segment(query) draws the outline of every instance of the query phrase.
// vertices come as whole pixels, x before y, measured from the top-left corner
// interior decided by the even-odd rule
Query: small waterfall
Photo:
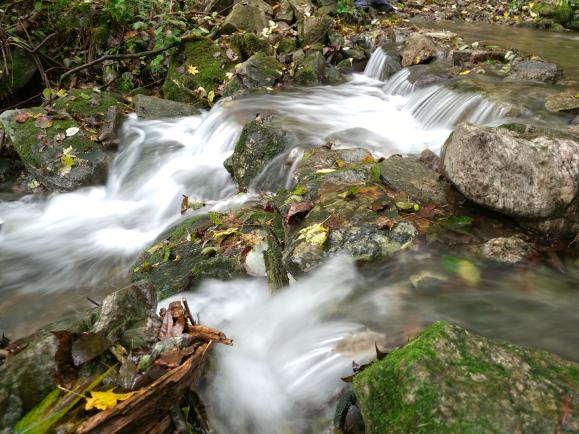
[[[438,85],[416,91],[408,80],[408,70],[403,69],[384,82],[356,73],[350,81],[338,86],[322,86],[221,101],[207,113],[171,121],[142,121],[133,116],[124,124],[120,148],[111,168],[107,184],[54,195],[44,200],[28,197],[16,202],[0,202],[0,293],[5,298],[19,294],[45,294],[58,291],[102,287],[121,276],[126,276],[137,254],[167,229],[180,221],[180,201],[183,194],[209,204],[199,212],[238,206],[244,199],[235,195],[235,187],[222,163],[232,152],[243,125],[258,113],[276,113],[281,126],[296,133],[301,146],[320,144],[330,140],[343,147],[365,147],[382,155],[418,153],[427,147],[437,152],[457,122],[464,120],[476,123],[497,122],[504,113],[503,109],[477,95],[455,93]],[[255,182],[259,189],[273,191],[284,185],[290,167],[285,166],[286,157],[280,155]],[[0,307],[0,327],[17,323],[20,312],[5,304]]]
[[[203,322],[221,330],[235,339],[233,347],[216,347],[218,358],[214,380],[205,392],[212,423],[217,423],[217,432],[230,433],[272,434],[307,431],[309,421],[303,417],[327,403],[344,386],[339,377],[351,374],[351,361],[363,362],[373,355],[373,342],[368,342],[368,346],[353,353],[340,341],[361,329],[362,325],[336,318],[334,311],[339,303],[352,292],[358,276],[351,258],[336,257],[313,274],[270,297],[265,281],[206,282],[194,293],[184,293],[193,312],[201,312]],[[181,294],[160,303],[165,308],[172,299],[181,299]],[[331,421],[332,414],[322,414]]]
[[[378,47],[373,52],[364,71],[364,75],[372,79],[383,81],[401,70],[400,61],[384,51],[383,47]]]
[[[498,119],[503,118],[508,114],[510,107],[503,105],[499,105],[477,94],[463,93],[458,93],[440,86],[432,86],[420,90],[409,96],[407,101],[404,105],[404,109],[411,113],[420,124],[427,128],[452,128],[460,122],[466,121],[476,124],[488,124]]]

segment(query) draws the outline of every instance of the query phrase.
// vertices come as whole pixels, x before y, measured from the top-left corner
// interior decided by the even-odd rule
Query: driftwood
[[[76,430],[76,434],[117,433],[156,433],[161,434],[174,432],[171,414],[171,409],[195,381],[206,352],[211,347],[212,341],[201,345],[190,358],[180,366],[168,372],[153,383],[140,391],[131,398],[93,416],[79,425]]]

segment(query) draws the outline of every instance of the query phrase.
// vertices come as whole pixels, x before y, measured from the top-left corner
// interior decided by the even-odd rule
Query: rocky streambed
[[[5,432],[25,432],[47,419],[40,432],[322,432],[329,429],[335,408],[334,428],[345,432],[577,432],[579,354],[573,348],[578,281],[579,141],[577,132],[578,84],[566,78],[557,65],[483,42],[466,43],[455,33],[395,25],[396,19],[337,10],[335,4],[243,2],[205,6],[223,14],[209,35],[190,37],[171,58],[161,95],[127,95],[91,88],[71,89],[40,106],[4,111],[0,116],[5,200],[0,206],[0,280],[5,324],[23,336],[34,320],[16,302],[31,295],[39,312],[39,300],[67,296],[73,289],[120,287],[91,310],[76,304],[76,314],[1,346],[0,426]],[[101,413],[69,399],[89,392],[115,390],[130,395]],[[232,348],[217,349],[210,363],[203,363],[214,342],[230,343],[218,329],[235,340]],[[175,310],[172,327],[183,323],[173,340],[160,331]],[[159,311],[185,295],[193,314],[178,309]],[[537,351],[501,340],[538,347]]]

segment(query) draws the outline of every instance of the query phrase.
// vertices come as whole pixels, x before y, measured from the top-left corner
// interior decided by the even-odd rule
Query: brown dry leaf
[[[29,119],[30,115],[28,112],[22,112],[15,116],[15,122],[19,123],[23,123],[27,121]]]
[[[313,202],[305,201],[304,202],[292,203],[284,222],[288,223],[297,215],[309,212],[314,206]]]
[[[35,121],[34,125],[38,128],[45,129],[50,128],[53,124],[53,120],[46,116],[42,116]]]
[[[398,223],[399,222],[395,220],[387,217],[379,217],[375,222],[376,226],[380,229],[385,229],[392,230]]]

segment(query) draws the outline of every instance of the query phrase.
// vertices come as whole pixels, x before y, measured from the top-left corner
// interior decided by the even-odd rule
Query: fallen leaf
[[[189,65],[187,68],[187,73],[194,76],[195,74],[196,76],[199,72],[198,68],[192,65]]]
[[[23,123],[27,121],[30,116],[29,113],[25,112],[22,112],[17,115],[16,114],[15,121],[18,123]]]
[[[49,128],[53,125],[53,122],[49,117],[45,116],[41,116],[43,117],[39,117],[35,122],[34,125],[38,128],[44,129]]]
[[[217,240],[223,239],[224,238],[230,235],[237,234],[239,234],[238,228],[234,227],[223,230],[213,232],[213,238]]]
[[[109,340],[97,334],[88,332],[82,334],[78,339],[73,342],[71,352],[74,365],[79,366],[84,363],[91,360],[105,352],[112,344]]]
[[[233,78],[234,74],[231,72],[227,72],[225,75],[225,77],[229,80]]]
[[[325,169],[320,169],[315,172],[317,174],[326,174],[334,172],[337,169],[327,168]]]
[[[324,223],[317,223],[319,224],[314,224],[300,230],[299,233],[298,240],[301,239],[305,240],[307,243],[319,246],[321,246],[327,241],[329,229],[322,224]]]
[[[460,278],[469,286],[473,287],[477,285],[480,280],[480,272],[476,266],[469,261],[465,260],[461,260],[458,264],[457,269],[457,273]]]
[[[210,91],[209,91],[207,96],[208,100],[209,103],[213,103],[215,96],[215,92],[216,91],[212,90]]]
[[[40,183],[35,179],[34,179],[27,184],[27,185],[29,188],[34,190],[40,186]]]
[[[284,222],[288,223],[297,215],[301,214],[306,213],[312,209],[314,205],[312,202],[307,201],[303,202],[292,203]]]
[[[66,129],[65,133],[67,137],[70,137],[76,135],[80,130],[80,128],[76,127],[71,127],[67,129]]]
[[[85,410],[90,410],[94,408],[101,410],[106,410],[115,406],[118,401],[123,401],[128,399],[138,392],[136,391],[130,392],[122,394],[117,394],[113,390],[109,391],[101,392],[90,391],[91,397],[86,399]]]
[[[386,229],[391,230],[399,223],[395,220],[387,217],[379,217],[375,222],[376,226],[380,229]]]
[[[464,70],[460,72],[460,73],[458,74],[462,76],[467,75],[471,73],[471,70]]]

